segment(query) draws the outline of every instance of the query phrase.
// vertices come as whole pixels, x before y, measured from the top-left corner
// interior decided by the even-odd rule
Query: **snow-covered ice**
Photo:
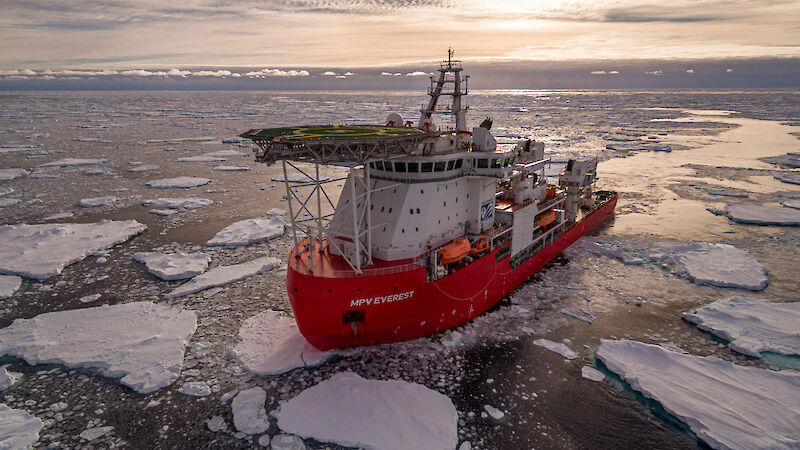
[[[270,270],[280,264],[280,260],[273,257],[264,257],[243,263],[225,266],[219,266],[201,275],[195,277],[166,295],[166,298],[174,298],[198,292],[213,287],[220,286],[244,279],[250,276]]]
[[[167,209],[152,209],[148,211],[148,213],[160,216],[171,216],[177,214],[178,212],[177,210]]]
[[[729,347],[733,350],[752,357],[760,357],[762,352],[772,352],[789,355],[800,355],[800,302],[790,303],[779,303],[742,296],[713,301],[691,313],[686,313],[682,316],[684,320],[696,324],[698,328],[729,342]]]
[[[284,209],[280,208],[272,208],[265,213],[266,215],[281,216],[288,214],[288,211]]]
[[[142,164],[134,166],[128,169],[129,172],[140,172],[154,170],[159,169],[159,166],[154,164]]]
[[[505,417],[505,413],[502,411],[492,406],[487,404],[488,405],[484,405],[484,410],[492,420],[497,422],[502,421]]]
[[[205,155],[196,155],[198,156],[183,157],[177,158],[176,162],[219,162],[226,161],[224,157],[211,156]]]
[[[306,446],[303,440],[298,436],[286,434],[277,434],[270,439],[266,439],[272,450],[305,450]],[[269,436],[265,434],[264,438],[269,438]],[[261,443],[261,439],[259,439],[259,443]]]
[[[785,207],[797,209],[800,209],[800,199],[789,199],[791,200],[786,200],[781,202],[781,205]]]
[[[583,366],[581,370],[581,374],[583,378],[593,381],[598,382],[602,382],[605,378],[605,374],[598,370],[590,366]]]
[[[103,427],[98,427],[88,428],[79,434],[80,438],[86,441],[92,441],[101,437],[105,435],[114,429],[110,426],[105,426]]]
[[[164,189],[171,188],[190,188],[204,185],[211,182],[211,180],[207,178],[182,176],[184,177],[178,177],[165,179],[153,180],[146,183],[147,186],[154,188]]]
[[[250,167],[242,165],[220,165],[212,168],[212,170],[223,171],[249,171]]]
[[[773,176],[775,178],[783,182],[793,184],[800,184],[800,173],[791,172],[789,173],[784,173]]]
[[[739,223],[763,225],[774,225],[795,226],[800,225],[800,211],[791,208],[750,205],[727,205],[725,209],[726,215],[732,220]]]
[[[728,244],[703,242],[694,243],[667,248],[654,249],[651,253],[651,258],[658,259],[670,258],[675,264],[678,274],[687,276],[697,284],[737,288],[756,291],[764,289],[768,285],[767,271],[765,266],[757,261],[749,252]]]
[[[283,431],[303,437],[350,447],[358,447],[378,449],[455,449],[458,443],[457,427],[458,417],[455,407],[449,398],[424,386],[400,380],[381,381],[365,379],[352,372],[343,372],[309,388],[282,404],[277,414],[279,428]]]
[[[54,161],[42,164],[36,166],[37,169],[49,168],[62,167],[73,167],[82,166],[97,165],[106,163],[108,160],[103,158],[97,159],[64,158],[59,160]]]
[[[207,426],[210,431],[215,432],[221,431],[227,429],[227,425],[224,418],[221,416],[215,416],[206,421]]]
[[[791,370],[775,371],[737,365],[714,358],[706,358],[669,351],[659,346],[626,340],[603,340],[595,354],[606,366],[646,397],[658,402],[671,414],[689,426],[697,437],[713,448],[800,448],[800,377],[800,373]]]
[[[141,393],[150,393],[173,382],[178,376],[182,366],[185,346],[197,327],[197,318],[194,312],[147,302],[135,302],[124,304],[45,313],[30,319],[17,319],[9,326],[0,330],[0,354],[20,357],[30,364],[62,364],[68,367],[97,368],[105,376],[116,378],[121,377],[121,383]]]
[[[265,407],[266,393],[261,387],[253,387],[240,392],[234,397],[231,405],[234,425],[238,431],[248,434],[255,434],[265,432],[269,426]]]
[[[165,198],[147,199],[142,202],[142,206],[148,206],[175,209],[195,209],[205,207],[213,204],[213,200],[194,197],[180,197],[176,198]]]
[[[81,260],[90,255],[123,242],[146,230],[146,226],[134,220],[118,221],[102,220],[96,223],[76,224],[46,224],[34,225],[24,224],[0,226],[0,273],[11,274],[42,280],[58,275],[65,266]]]
[[[297,368],[321,365],[335,354],[329,352],[322,352],[310,345],[298,330],[295,320],[283,312],[266,310],[244,321],[239,331],[240,342],[232,349],[231,353],[247,370],[258,375],[277,375]]]
[[[112,204],[118,200],[115,196],[101,196],[103,197],[98,197],[81,199],[78,203],[77,206],[86,208],[107,206]]]
[[[185,395],[195,397],[205,397],[211,395],[211,388],[206,382],[202,381],[194,381],[192,382],[187,382],[182,385],[178,392]]]
[[[43,422],[38,418],[22,410],[13,409],[4,404],[0,404],[0,448],[9,449],[25,449],[32,448],[39,438],[39,433],[43,427]]]
[[[9,387],[18,381],[23,375],[22,373],[14,372],[7,370],[8,365],[3,365],[0,369],[0,391],[7,389]]]
[[[103,167],[98,167],[96,168],[92,168],[86,169],[83,173],[88,176],[108,175],[113,173],[110,169]]]
[[[12,275],[0,275],[0,300],[10,297],[21,285],[22,280],[20,277]]]
[[[273,239],[280,236],[284,233],[285,223],[281,217],[274,216],[249,219],[237,222],[226,227],[216,234],[212,239],[206,243],[210,246],[224,246],[229,247],[246,245]]]
[[[133,255],[134,260],[145,264],[149,272],[157,277],[167,281],[180,280],[194,277],[202,273],[206,270],[211,259],[210,256],[204,253],[186,253],[180,252],[167,254],[158,252],[138,252]]]
[[[568,346],[562,343],[558,343],[545,339],[538,339],[532,342],[534,344],[561,355],[565,358],[570,359],[574,359],[578,357],[578,355],[575,351],[571,350]]]
[[[0,198],[0,207],[12,206],[21,202],[21,200],[16,198]]]
[[[0,181],[5,181],[12,180],[19,177],[25,176],[29,173],[27,170],[20,168],[9,168],[5,169],[0,169]]]

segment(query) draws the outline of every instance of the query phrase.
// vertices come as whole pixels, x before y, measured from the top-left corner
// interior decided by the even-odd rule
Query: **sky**
[[[499,65],[520,75],[546,63],[556,80],[560,69],[587,84],[614,85],[634,74],[662,84],[686,84],[678,78],[701,74],[695,67],[721,66],[720,86],[728,82],[791,85],[791,74],[800,59],[800,0],[678,0],[651,2],[644,0],[535,1],[507,0],[172,0],[168,2],[157,0],[3,0],[0,27],[0,88],[29,87],[40,84],[87,86],[206,86],[212,78],[217,85],[247,87],[256,79],[266,86],[336,86],[334,80],[353,80],[361,76],[402,85],[394,74],[411,77],[426,75],[433,64],[446,56],[448,46],[454,48],[459,59],[478,68]],[[743,65],[761,68],[752,72],[749,81],[742,78]]]

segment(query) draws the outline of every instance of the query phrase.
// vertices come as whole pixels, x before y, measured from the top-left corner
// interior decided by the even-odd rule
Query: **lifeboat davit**
[[[457,262],[464,258],[470,253],[471,247],[469,240],[462,237],[463,238],[458,238],[447,244],[439,251],[439,261],[445,265]]]

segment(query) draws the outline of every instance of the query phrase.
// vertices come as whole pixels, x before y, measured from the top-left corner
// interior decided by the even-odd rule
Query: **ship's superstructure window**
[[[447,162],[447,169],[448,171],[453,169],[455,164],[455,160],[451,160]]]
[[[407,163],[408,172],[415,172],[413,173],[419,172],[419,163],[415,162],[411,162]]]
[[[431,162],[423,162],[421,165],[423,174],[424,173],[427,172],[432,172],[433,170],[433,163]]]
[[[477,162],[477,167],[480,168],[488,168],[488,160],[486,159],[478,159]]]
[[[395,162],[395,172],[406,172],[406,163],[404,162]]]
[[[377,170],[383,170],[383,163],[382,161],[378,161],[374,163]]]
[[[384,170],[390,172],[392,171],[392,163],[388,161],[384,163]]]
[[[458,159],[457,161],[456,159],[455,169],[460,169],[462,167],[463,159]]]
[[[439,172],[441,172],[445,170],[446,161],[436,161],[434,167],[434,171]]]

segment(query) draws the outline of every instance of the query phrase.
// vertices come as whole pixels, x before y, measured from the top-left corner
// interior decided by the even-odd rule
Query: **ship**
[[[256,160],[269,164],[282,163],[292,247],[288,256],[286,288],[298,329],[311,345],[321,350],[401,341],[432,335],[459,326],[486,312],[581,237],[613,215],[618,196],[616,192],[593,189],[597,176],[597,158],[570,159],[561,174],[549,184],[544,172],[551,159],[545,157],[544,144],[531,138],[500,146],[491,131],[493,120],[486,117],[478,126],[467,128],[464,98],[470,92],[461,62],[450,52],[431,79],[427,103],[421,106],[418,122],[404,121],[400,114],[389,113],[384,123],[373,125],[318,125],[252,129],[240,135],[257,143]],[[320,174],[320,168],[332,165],[343,168],[341,178]]]

